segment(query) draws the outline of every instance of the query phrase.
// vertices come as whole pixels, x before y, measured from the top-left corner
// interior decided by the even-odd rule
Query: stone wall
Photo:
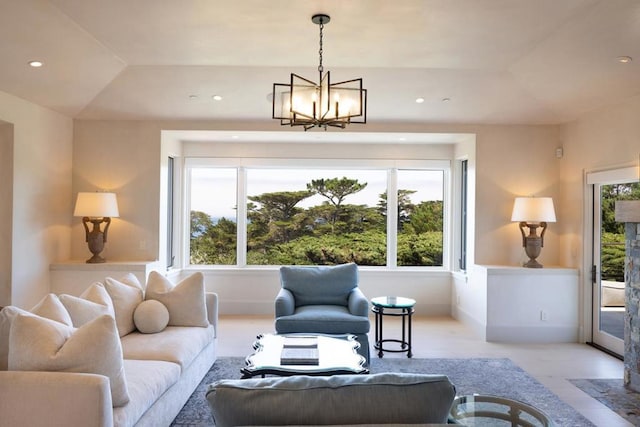
[[[626,284],[625,293],[626,306],[624,339],[625,337],[624,372],[624,385],[633,391],[640,392],[640,223],[632,222],[627,222],[625,226],[626,248],[626,255],[625,280]]]

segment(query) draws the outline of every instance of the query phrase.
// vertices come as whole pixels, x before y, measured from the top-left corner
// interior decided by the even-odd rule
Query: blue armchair
[[[352,334],[356,336],[360,346],[359,352],[369,363],[369,344],[367,335],[370,329],[369,312],[369,302],[358,286],[358,269],[356,264],[351,263],[334,266],[284,266],[280,268],[281,288],[275,300],[275,329],[278,334],[297,333]]]

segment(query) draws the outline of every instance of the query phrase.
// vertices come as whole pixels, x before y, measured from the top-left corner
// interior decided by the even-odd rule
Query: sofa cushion
[[[169,280],[158,272],[152,271],[149,275],[147,282],[146,294],[145,298],[159,301],[165,305],[169,312],[169,326],[194,326],[207,327],[209,324],[207,316],[207,310],[205,298],[205,292],[204,275],[199,272],[193,274],[182,280],[174,286]]]
[[[59,299],[69,313],[74,327],[79,327],[100,316],[106,314],[115,318],[115,314],[111,298],[105,288],[101,283],[96,282],[88,288],[78,297],[65,294],[59,295]]]
[[[368,333],[370,328],[370,323],[368,317],[358,316],[354,316],[348,311],[347,307],[341,306],[311,305],[297,307],[294,314],[289,316],[281,316],[275,319],[276,331],[281,334],[286,333],[299,333],[320,332],[330,334],[359,334]]]
[[[134,313],[134,322],[136,327],[139,332],[147,334],[159,333],[165,329],[169,321],[169,313],[166,307],[160,302],[156,300],[146,300],[139,304]]]
[[[133,315],[136,308],[144,299],[144,291],[142,286],[134,275],[130,273],[117,280],[108,276],[105,280],[104,285],[108,293],[112,300],[118,332],[121,337],[127,335],[135,330]]]
[[[9,339],[11,326],[12,322],[18,314],[29,315],[29,314],[43,317],[59,322],[68,326],[72,326],[72,320],[63,304],[59,300],[55,294],[48,294],[35,306],[29,311],[24,310],[14,306],[8,306],[0,311],[0,370],[7,370],[8,366]]]
[[[181,373],[181,369],[177,364],[163,361],[152,361],[130,360],[124,359],[124,366],[130,399],[128,404],[122,407],[114,408],[113,415],[114,426],[133,426],[147,410],[173,385],[180,379]]]
[[[358,272],[357,265],[352,263],[334,266],[284,266],[280,268],[281,286],[293,293],[296,306],[320,304],[331,304],[347,306],[349,293],[358,286]]]
[[[346,375],[322,377],[296,376],[282,378],[272,377],[260,379],[230,380],[221,380],[209,385],[206,396],[217,427],[248,425],[306,425],[311,419],[316,425],[375,424],[401,423],[412,424],[446,423],[449,411],[455,395],[455,387],[446,376],[402,373],[383,373],[370,375]],[[286,410],[277,410],[273,408],[286,408]]]
[[[129,401],[123,365],[122,351],[114,318],[108,315],[101,316],[76,329],[51,320],[35,316],[19,314],[13,321],[10,334],[8,366],[9,370],[38,371],[55,371],[99,374],[109,377],[113,406],[121,406]]]
[[[215,338],[213,325],[206,328],[196,327],[179,327],[169,326],[159,334],[143,334],[136,331],[121,338],[124,357],[125,359],[148,360],[159,360],[176,363],[184,370],[188,367],[198,354]]]

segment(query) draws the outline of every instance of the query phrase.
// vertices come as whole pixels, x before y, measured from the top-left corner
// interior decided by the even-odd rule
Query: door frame
[[[639,182],[638,166],[625,166],[610,169],[590,171],[585,172],[584,201],[584,245],[583,276],[584,290],[584,321],[587,331],[587,342],[621,357],[624,353],[624,340],[600,331],[599,324],[601,288],[600,283],[600,266],[595,264],[596,258],[600,251],[600,217],[601,213],[600,204],[600,185]],[[593,275],[592,266],[596,266],[595,281]]]

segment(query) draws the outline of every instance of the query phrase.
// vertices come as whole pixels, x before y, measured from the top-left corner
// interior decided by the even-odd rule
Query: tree
[[[307,190],[315,194],[318,194],[326,198],[329,204],[334,208],[330,220],[332,227],[334,226],[341,211],[343,203],[347,196],[357,193],[367,187],[367,183],[359,183],[357,179],[351,179],[345,177],[341,178],[321,179],[314,180],[307,184]]]
[[[407,233],[420,234],[427,232],[433,232],[442,231],[443,227],[443,205],[442,201],[425,201],[417,205],[409,218],[408,222],[404,224],[403,231]]]
[[[236,223],[223,217],[214,224],[210,216],[205,213],[198,211],[191,211],[191,219],[190,260],[191,264],[218,264],[227,265],[234,264],[236,259]]]
[[[280,243],[289,241],[292,238],[296,237],[296,224],[295,217],[304,210],[295,206],[299,203],[313,194],[309,191],[289,191],[287,192],[279,192],[265,193],[261,195],[248,197],[251,201],[260,204],[249,203],[247,207],[249,221],[255,225],[251,227],[251,231],[257,231],[261,234],[255,235],[250,235],[250,237],[257,237],[262,235],[262,241],[272,243],[276,242]]]
[[[624,224],[615,221],[615,202],[619,200],[640,200],[640,183],[626,183],[624,184],[618,184],[602,185],[601,190],[602,218],[602,231],[605,232],[624,234]]]
[[[410,196],[416,192],[416,190],[399,189],[397,199],[398,204],[397,209],[397,230],[401,231],[405,223],[409,222],[410,218],[415,206],[411,201]],[[386,216],[388,204],[387,197],[387,193],[383,193],[379,195],[380,199],[378,203],[378,210],[381,215]]]

